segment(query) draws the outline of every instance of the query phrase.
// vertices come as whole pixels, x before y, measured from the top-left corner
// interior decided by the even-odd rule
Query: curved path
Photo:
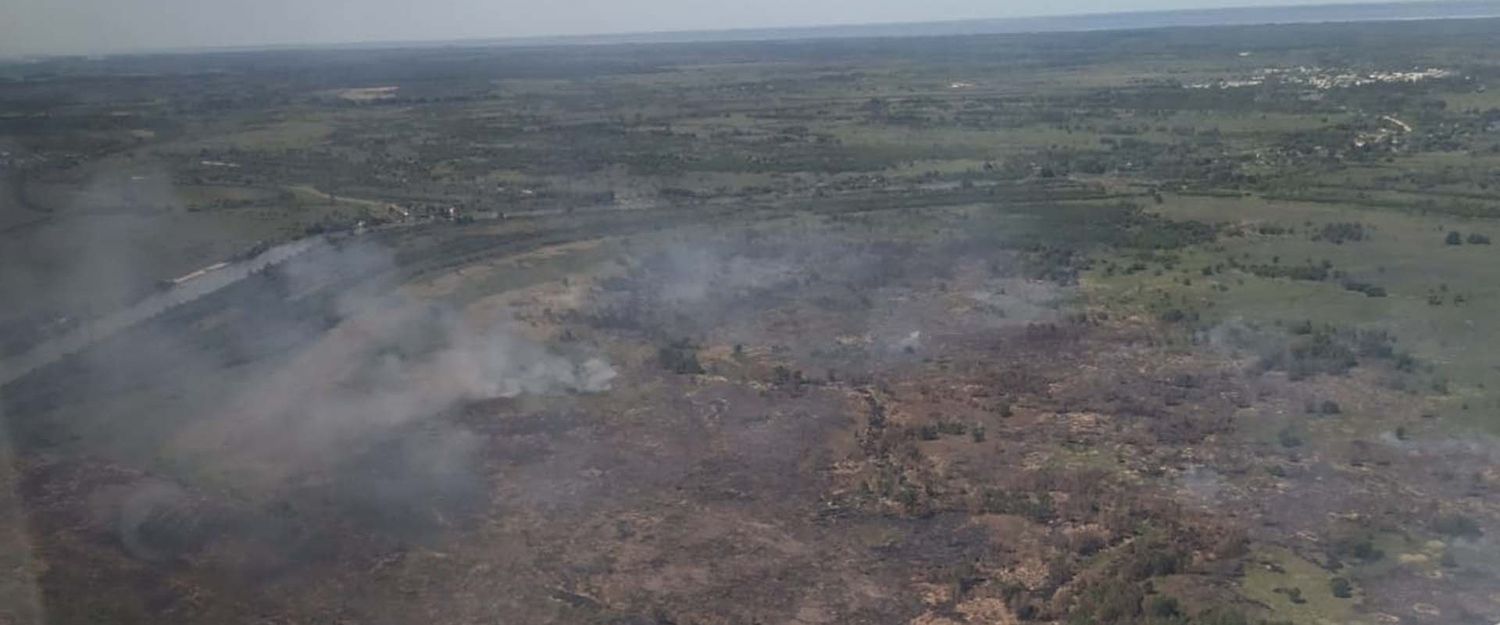
[[[299,240],[273,247],[252,258],[223,265],[149,296],[123,309],[86,323],[65,334],[38,344],[24,354],[0,362],[0,388],[33,372],[79,352],[117,333],[162,314],[178,306],[189,303],[233,285],[258,272],[285,262],[316,248],[328,245],[326,238],[319,236]]]

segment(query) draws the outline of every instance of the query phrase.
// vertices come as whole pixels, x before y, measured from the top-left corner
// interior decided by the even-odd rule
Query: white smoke
[[[180,440],[189,453],[256,481],[281,478],[299,470],[329,466],[344,451],[398,427],[433,418],[466,402],[522,396],[604,392],[618,374],[602,357],[584,354],[564,354],[528,337],[509,319],[472,319],[446,306],[387,289],[357,289],[342,296],[334,307],[344,316],[335,326],[267,375],[243,381],[220,413],[194,425]],[[377,247],[355,244],[330,256],[320,253],[288,263],[282,271],[294,294],[316,289],[329,280],[328,271],[346,275],[382,271],[392,265],[388,253]]]

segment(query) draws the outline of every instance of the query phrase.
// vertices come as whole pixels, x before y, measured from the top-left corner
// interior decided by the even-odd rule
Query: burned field
[[[1441,532],[1393,532],[1415,516],[1440,521],[1453,492],[1435,490],[1434,465],[1451,472],[1486,462],[1457,450],[1420,450],[1378,439],[1285,444],[1290,431],[1332,424],[1286,425],[1277,444],[1255,434],[1321,392],[1368,393],[1379,363],[1329,382],[1317,376],[1296,380],[1239,354],[1232,339],[1205,338],[1155,319],[1111,317],[1058,259],[1074,256],[1034,245],[1054,212],[971,205],[913,215],[898,211],[769,219],[714,230],[693,224],[544,245],[438,272],[401,272],[399,242],[342,241],[327,256],[288,266],[114,340],[7,396],[17,454],[15,485],[26,506],[49,619],[78,620],[469,622],[502,614],[521,622],[977,622],[1262,619],[1280,613],[1244,581],[1303,561],[1351,576],[1391,542],[1441,540]],[[1363,610],[1404,610],[1403,601],[1484,613],[1482,586],[1458,594],[1443,576],[1412,579],[1396,570],[1357,579]],[[458,287],[519,269],[542,277],[555,265],[559,277],[477,295]],[[114,415],[87,422],[80,416],[122,402],[156,408],[125,429]],[[326,268],[342,266],[375,278],[330,280]],[[237,349],[226,320],[254,312],[234,324],[250,338]],[[1078,242],[1078,255],[1129,249]],[[120,369],[121,353],[157,366]],[[1370,590],[1392,576],[1400,592]]]
[[[1093,357],[1091,344],[1106,332],[1083,322],[1075,287],[1033,280],[1023,268],[1025,253],[958,233],[978,220],[973,208],[930,220],[940,235],[891,234],[891,215],[762,224],[717,237],[696,226],[593,246],[647,251],[606,256],[567,278],[455,306],[453,315],[477,322],[499,311],[513,336],[507,357],[532,359],[502,373],[525,387],[409,403],[430,413],[344,416],[318,404],[356,401],[328,388],[366,384],[364,372],[339,373],[389,349],[397,352],[403,376],[431,376],[449,345],[419,340],[431,329],[379,326],[399,306],[372,294],[333,326],[311,351],[265,367],[299,424],[228,408],[177,432],[166,456],[204,455],[178,480],[117,468],[109,461],[60,453],[27,455],[20,490],[36,507],[35,527],[57,528],[38,548],[50,560],[89,562],[81,570],[51,569],[43,588],[65,588],[73,576],[111,576],[122,585],[146,570],[161,576],[151,591],[185,619],[225,618],[246,585],[274,580],[264,595],[241,605],[275,605],[290,618],[338,616],[403,623],[419,616],[457,623],[502,611],[524,621],[613,619],[885,621],[964,610],[1001,614],[1025,592],[1050,593],[1070,572],[1050,570],[1053,548],[1080,530],[1107,549],[1150,504],[1134,488],[1110,487],[1092,470],[1038,459],[1071,436],[1072,427],[1054,418],[1048,387]],[[538,372],[566,353],[591,354],[611,370],[596,386],[568,386],[568,375]],[[369,338],[402,335],[410,345],[338,346],[345,331]],[[23,444],[67,449],[66,434]],[[1112,488],[1129,509],[1097,505]],[[1034,578],[1001,579],[1008,570],[1031,570]],[[142,604],[134,606],[140,619],[163,606]],[[287,427],[299,432],[291,446],[280,442]],[[279,378],[311,379],[309,390]],[[256,406],[279,401],[256,392]],[[420,325],[421,315],[389,322]],[[901,216],[899,231],[917,225]]]
[[[1500,619],[1496,427],[1500,293],[1494,279],[1496,120],[1494,22],[1475,20],[911,39],[577,47],[227,53],[0,65],[0,293],[16,303],[0,316],[1,530],[0,622],[113,623],[1203,623],[1493,623]],[[15,359],[83,335],[55,358]]]

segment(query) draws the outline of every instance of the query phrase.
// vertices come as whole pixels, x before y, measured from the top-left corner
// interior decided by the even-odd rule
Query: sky
[[[1147,10],[1300,4],[1328,4],[1328,0],[418,0],[0,0],[0,55],[97,53],[210,47],[448,40],[541,36],[953,20]]]

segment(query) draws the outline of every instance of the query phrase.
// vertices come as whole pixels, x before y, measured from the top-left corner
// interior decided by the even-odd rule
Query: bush
[[[1148,601],[1147,610],[1147,614],[1156,618],[1168,619],[1176,617],[1181,614],[1179,602],[1175,598],[1162,596],[1155,596]]]
[[[968,428],[964,423],[956,421],[939,420],[936,426],[940,434],[947,435],[953,435],[960,436],[968,432]]]
[[[698,360],[695,346],[685,338],[658,349],[658,362],[664,369],[679,374],[701,374],[706,372]]]
[[[1434,520],[1433,529],[1441,534],[1452,537],[1467,538],[1478,538],[1483,535],[1483,531],[1473,519],[1462,514],[1454,513],[1441,516]]]
[[[1281,445],[1288,448],[1298,447],[1303,444],[1303,440],[1291,427],[1287,427],[1278,432],[1278,440]]]
[[[1334,554],[1341,557],[1352,558],[1366,562],[1372,562],[1380,560],[1385,556],[1384,552],[1376,547],[1369,535],[1352,535],[1339,538],[1332,543]]]
[[[1352,584],[1348,579],[1341,577],[1335,577],[1330,580],[1330,589],[1333,596],[1339,598],[1348,598],[1352,597]]]
[[[1286,595],[1288,599],[1291,603],[1300,605],[1306,603],[1306,599],[1303,597],[1302,590],[1296,587],[1290,587],[1286,588],[1278,588],[1274,590]]]
[[[1144,592],[1138,584],[1112,580],[1106,583],[1092,587],[1085,591],[1080,599],[1080,603],[1075,609],[1068,622],[1071,625],[1090,625],[1104,623],[1133,623],[1139,615]]]
[[[1040,524],[1048,522],[1055,516],[1054,503],[1050,494],[1045,492],[1037,494],[1014,492],[991,488],[984,491],[982,505],[985,512],[992,514],[1010,514],[1024,517]]]
[[[1123,573],[1132,579],[1143,580],[1159,576],[1172,575],[1180,572],[1187,558],[1183,551],[1164,541],[1149,541],[1145,543],[1138,543],[1133,553],[1133,559],[1123,568]]]
[[[1311,281],[1325,281],[1329,276],[1329,268],[1317,265],[1285,266],[1272,264],[1271,265],[1262,264],[1245,266],[1245,270],[1259,277],[1266,278],[1286,278],[1294,280]]]
[[[1215,608],[1200,613],[1195,617],[1195,622],[1202,625],[1250,625],[1250,620],[1244,613],[1238,610],[1229,608]]]
[[[1358,365],[1360,358],[1387,359],[1396,360],[1399,355],[1394,346],[1394,339],[1389,333],[1379,330],[1338,329],[1331,326],[1308,328],[1309,324],[1292,325],[1291,332],[1296,338],[1292,340],[1288,349],[1263,354],[1258,365],[1263,370],[1285,370],[1291,379],[1298,380],[1321,374],[1339,375]]]
[[[1369,297],[1386,297],[1388,293],[1383,287],[1369,283],[1350,280],[1343,283],[1343,287],[1347,290],[1362,293]]]
[[[1366,235],[1364,226],[1359,223],[1330,223],[1324,225],[1321,229],[1312,235],[1312,241],[1325,241],[1340,245],[1346,241],[1361,241],[1365,239]]]

